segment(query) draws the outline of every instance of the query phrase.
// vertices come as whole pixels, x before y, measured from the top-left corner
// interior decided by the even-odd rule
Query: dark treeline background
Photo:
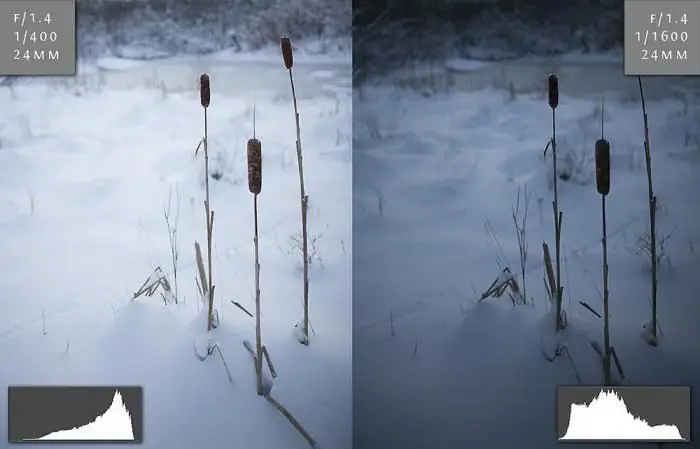
[[[587,11],[594,12],[599,12],[603,9],[617,9],[622,10],[624,0],[353,0],[353,8],[356,12],[355,19],[355,24],[367,24],[386,12],[390,18],[421,18],[428,17],[458,20],[471,19],[486,10],[497,10],[504,13],[517,13],[539,17],[544,20],[575,11],[579,13]]]
[[[353,49],[356,81],[415,61],[443,59],[449,57],[495,60],[533,55],[544,56],[574,51],[587,52],[601,52],[621,47],[623,40],[623,0],[353,0]]]
[[[97,56],[107,53],[118,54],[126,47],[141,46],[164,54],[203,53],[229,48],[255,49],[277,42],[281,36],[288,36],[294,39],[309,37],[332,38],[349,34],[351,23],[351,0],[77,0],[78,42],[79,54],[84,57]]]

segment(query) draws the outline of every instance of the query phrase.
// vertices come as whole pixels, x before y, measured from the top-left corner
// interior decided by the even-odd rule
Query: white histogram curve
[[[134,440],[133,430],[131,420],[131,416],[123,401],[121,394],[117,389],[113,398],[111,405],[105,413],[99,416],[92,422],[80,427],[67,430],[63,430],[51,433],[37,439],[31,440],[58,441],[64,441],[68,440],[83,441],[112,440],[127,441]]]
[[[597,397],[592,400],[589,405],[572,403],[570,411],[569,425],[565,435],[558,440],[616,440],[639,441],[685,441],[676,425],[663,425],[651,426],[643,419],[636,417],[629,412],[623,399],[614,391],[601,390]]]

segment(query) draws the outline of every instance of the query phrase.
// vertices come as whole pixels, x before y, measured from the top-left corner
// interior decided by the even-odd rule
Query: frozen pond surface
[[[129,89],[141,87],[156,87],[168,92],[183,92],[198,89],[199,77],[205,71],[211,78],[213,95],[222,94],[229,96],[251,96],[253,91],[289,94],[289,76],[281,60],[230,60],[214,55],[209,56],[169,58],[155,61],[144,61],[115,58],[102,58],[80,64],[77,76],[51,78],[51,82],[61,85],[114,89]],[[348,88],[350,84],[350,70],[348,65],[340,62],[320,62],[304,63],[295,63],[293,71],[297,95],[300,100],[321,95],[332,95],[337,87]]]
[[[620,99],[637,99],[639,95],[637,76],[624,76],[623,60],[611,58],[586,59],[582,55],[579,59],[574,56],[548,59],[538,58],[493,62],[453,60],[441,65],[415,67],[405,70],[399,78],[401,85],[417,88],[453,89],[461,91],[475,91],[490,87],[511,89],[518,93],[545,92],[548,73],[557,73],[562,94],[577,97],[612,93]],[[663,99],[675,94],[680,90],[700,87],[700,80],[696,77],[645,76],[643,79],[646,97],[650,100]]]

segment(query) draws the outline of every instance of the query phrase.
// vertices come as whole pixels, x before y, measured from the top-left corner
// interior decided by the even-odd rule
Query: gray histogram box
[[[138,444],[143,442],[143,389],[139,386],[9,386],[8,391],[8,443],[117,443]]]
[[[625,0],[624,7],[624,75],[700,75],[700,0]]]
[[[622,386],[612,387],[590,386],[559,386],[557,390],[557,420],[556,425],[557,437],[560,442],[580,442],[584,441],[597,442],[691,442],[691,388],[686,386]]]
[[[74,75],[76,71],[76,11],[75,0],[0,0],[0,75]]]

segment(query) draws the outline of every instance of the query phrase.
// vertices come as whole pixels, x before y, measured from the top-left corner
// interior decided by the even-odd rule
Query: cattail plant
[[[607,239],[606,216],[606,198],[610,191],[610,144],[604,137],[604,110],[602,107],[601,118],[601,138],[595,142],[596,184],[598,192],[601,196],[602,220],[603,275],[604,338],[603,359],[603,365],[605,381],[605,385],[611,385],[611,350],[609,332],[609,300],[608,277]]]
[[[638,76],[638,80],[641,98],[644,129],[644,143],[645,161],[648,185],[649,218],[650,220],[650,240],[651,276],[652,276],[651,287],[652,319],[648,326],[650,326],[648,343],[653,346],[658,345],[657,328],[658,330],[657,313],[657,276],[658,266],[656,237],[656,219],[657,199],[653,191],[651,158],[649,136],[648,119],[641,76]]]
[[[308,206],[308,197],[305,191],[300,127],[299,122],[299,116],[292,70],[293,64],[293,53],[290,38],[281,38],[281,51],[285,67],[288,71],[290,80],[296,127],[296,146],[298,167],[300,183],[300,193],[301,215],[302,239],[303,275],[303,307],[304,311],[303,324],[303,338],[300,340],[302,344],[308,345],[309,341],[309,311],[308,300],[309,280],[308,273],[309,269],[308,248],[307,216]]]
[[[261,192],[262,182],[262,158],[261,141],[255,137],[255,111],[253,117],[253,137],[247,141],[247,148],[248,181],[249,191],[253,194],[254,210],[254,236],[255,258],[255,276],[256,328],[255,368],[256,372],[257,393],[262,396],[289,420],[289,421],[302,435],[308,441],[312,448],[316,448],[316,443],[312,436],[306,431],[299,421],[295,419],[291,413],[271,396],[268,388],[264,385],[262,372],[263,366],[262,361],[264,356],[273,378],[277,376],[266,347],[262,345],[261,330],[260,268],[259,259],[259,238],[258,215],[258,196]],[[252,349],[245,343],[246,348],[252,353]]]
[[[214,288],[212,274],[212,240],[213,234],[214,212],[211,208],[210,200],[209,179],[208,127],[207,116],[207,112],[210,105],[211,94],[210,77],[205,73],[200,76],[200,102],[204,112],[204,136],[197,148],[197,153],[201,145],[203,149],[205,161],[205,202],[204,202],[207,230],[207,275],[206,279],[201,279],[202,284],[201,289],[203,297],[207,299],[208,303],[207,330],[210,331],[213,327],[213,308]],[[201,254],[198,243],[194,243],[198,254],[198,259],[201,260]],[[203,271],[200,263],[199,270],[201,275]]]
[[[560,262],[561,248],[561,235],[562,213],[559,209],[558,194],[557,158],[556,149],[556,110],[559,100],[559,88],[557,75],[551,74],[548,79],[548,102],[552,112],[552,136],[544,151],[546,156],[547,149],[551,147],[552,151],[553,167],[553,207],[555,238],[555,262],[556,274],[555,291],[551,292],[556,301],[555,333],[564,327],[561,306],[562,308],[563,287],[561,284],[561,266]],[[549,253],[545,249],[545,257]]]
[[[255,138],[255,131],[254,137],[247,142],[248,187],[253,196],[254,234],[255,264],[255,296],[256,318],[256,353],[255,362],[257,390],[259,395],[264,395],[262,376],[262,359],[263,355],[261,331],[261,309],[260,286],[259,242],[258,211],[258,196],[261,192],[262,180],[262,160],[261,141]]]

